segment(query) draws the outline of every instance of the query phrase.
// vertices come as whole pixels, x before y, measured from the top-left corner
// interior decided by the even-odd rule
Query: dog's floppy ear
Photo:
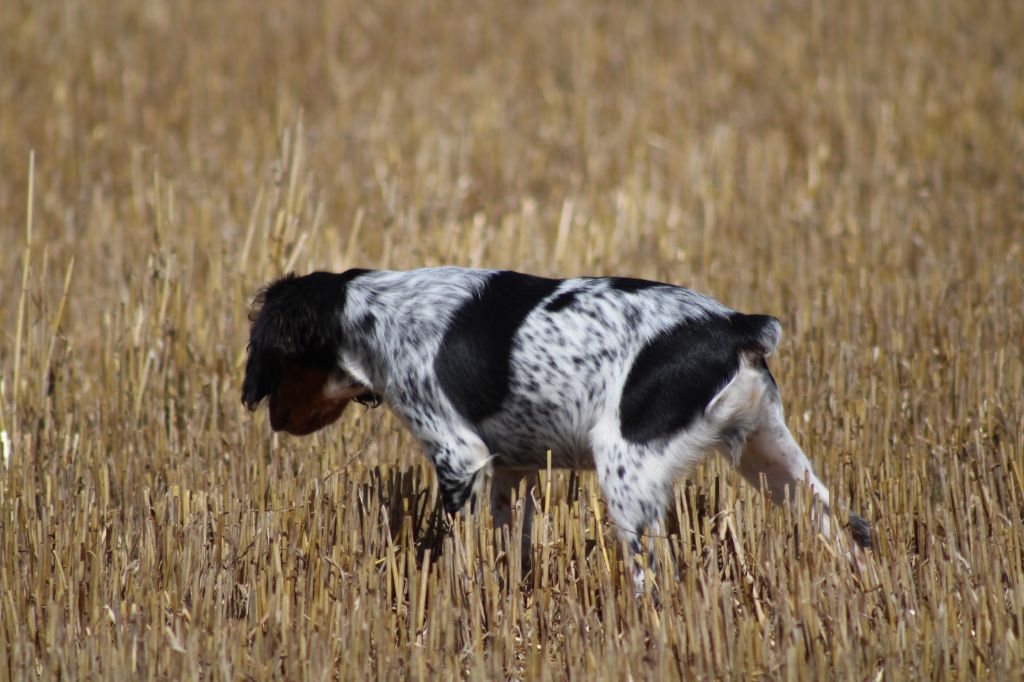
[[[269,396],[277,390],[281,383],[283,364],[281,355],[273,352],[262,350],[256,350],[250,347],[247,360],[242,390],[242,402],[250,410],[254,410]]]
[[[248,356],[242,390],[242,402],[252,411],[266,398],[275,392],[281,384],[284,358],[290,358],[308,366],[329,369],[337,362],[337,350],[340,345],[340,316],[344,306],[345,286],[351,276],[322,272],[317,272],[301,277],[289,274],[267,286],[255,298],[249,313],[250,329]]]

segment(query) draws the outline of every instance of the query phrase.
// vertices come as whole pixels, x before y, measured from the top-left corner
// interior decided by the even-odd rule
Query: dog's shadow
[[[418,569],[422,570],[428,551],[431,572],[451,551],[461,524],[486,524],[483,500],[475,498],[460,515],[457,521],[446,513],[440,498],[435,491],[432,472],[426,467],[414,466],[408,469],[373,467],[357,489],[362,538],[373,539],[367,546],[368,552],[385,556],[390,545],[399,554],[411,549]],[[679,560],[687,545],[691,554],[698,548],[694,536],[706,517],[714,519],[718,500],[704,491],[695,490],[693,482],[686,482],[687,493],[694,496],[687,519],[681,519],[673,506],[666,511],[663,530],[670,542],[673,563],[668,574],[677,578],[687,567]],[[531,593],[535,585],[533,572],[540,550],[535,546],[512,552],[508,548],[519,540],[508,536],[507,531],[503,538],[491,537],[496,546],[490,556],[497,558],[492,565],[479,568],[494,570],[499,584],[506,588],[516,583],[523,593]],[[570,471],[557,487],[556,497],[564,498],[571,510],[577,501],[586,501],[586,494],[578,472]],[[582,554],[585,562],[595,561],[602,550],[598,539],[587,537]],[[616,541],[612,528],[605,528],[605,548],[612,551],[616,559],[621,549],[611,549]],[[473,528],[471,532],[486,536],[490,526]],[[512,567],[511,556],[520,556],[520,566]]]
[[[417,564],[421,564],[427,551],[435,558],[440,556],[451,527],[439,497],[433,494],[430,474],[424,468],[415,466],[408,469],[374,467],[359,488],[358,502],[362,536],[368,538],[383,533],[385,542],[398,548],[413,547]]]
[[[494,542],[493,551],[484,550],[478,556],[481,569],[495,571],[499,584],[506,586],[516,582],[522,590],[529,591],[533,583],[531,572],[532,554],[528,548],[514,552],[509,549],[513,543],[519,543],[520,538],[510,538],[507,530],[498,529],[493,536],[489,534],[493,531],[481,490],[456,517],[448,516],[433,483],[433,474],[424,467],[413,466],[407,469],[373,467],[358,488],[358,516],[361,536],[367,540],[366,551],[384,556],[392,548],[397,553],[412,551],[418,569],[422,569],[429,551],[430,570],[446,560],[465,529],[477,535],[481,542]],[[520,566],[512,567],[512,556],[520,557]]]

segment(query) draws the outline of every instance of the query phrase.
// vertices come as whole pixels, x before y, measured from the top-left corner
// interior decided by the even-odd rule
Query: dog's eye
[[[371,408],[379,407],[383,401],[382,397],[375,393],[371,392],[367,392],[353,398],[356,402]]]

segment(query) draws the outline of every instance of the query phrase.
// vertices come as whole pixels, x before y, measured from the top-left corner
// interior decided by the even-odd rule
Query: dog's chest
[[[594,469],[594,461],[588,438],[588,430],[579,423],[568,423],[559,419],[559,415],[544,416],[538,414],[535,407],[525,407],[521,410],[510,405],[510,409],[487,419],[479,428],[480,434],[495,459],[495,466],[511,469],[542,469],[548,465],[548,452],[551,452],[551,465],[555,468]]]

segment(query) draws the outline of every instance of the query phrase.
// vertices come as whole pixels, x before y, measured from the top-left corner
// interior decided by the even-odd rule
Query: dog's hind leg
[[[816,519],[819,528],[826,537],[832,537],[831,519],[832,513],[829,490],[814,472],[811,462],[795,440],[785,423],[783,410],[777,388],[766,368],[759,368],[753,381],[760,381],[764,389],[756,403],[756,426],[749,434],[735,464],[740,474],[755,487],[759,487],[763,475],[769,495],[775,502],[793,504],[798,486],[806,483],[820,506]],[[849,518],[851,535],[857,544],[866,548],[871,546],[870,528],[865,520],[852,513]]]
[[[669,499],[674,470],[659,451],[625,441],[619,431],[617,420],[605,419],[591,431],[591,442],[598,479],[608,510],[609,517],[619,537],[631,558],[634,584],[638,595],[644,590],[644,565],[652,569],[652,547],[644,548],[642,540],[644,532],[661,517]],[[635,561],[638,555],[644,557],[642,562]]]

